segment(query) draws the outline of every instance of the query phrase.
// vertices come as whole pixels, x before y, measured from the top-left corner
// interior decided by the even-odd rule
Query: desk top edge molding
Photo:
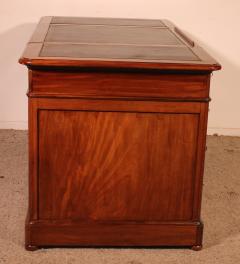
[[[171,60],[163,59],[159,60],[127,58],[122,59],[114,58],[87,58],[65,57],[46,57],[40,56],[40,54],[44,44],[48,44],[46,38],[50,25],[64,25],[52,23],[53,19],[61,19],[61,17],[46,16],[41,18],[32,36],[18,62],[25,65],[29,68],[40,67],[54,67],[101,68],[147,69],[162,70],[173,70],[206,71],[210,72],[221,69],[221,65],[215,60],[203,49],[195,42],[188,37],[184,32],[168,20],[164,19],[159,20],[139,19],[126,19],[129,21],[138,21],[147,22],[152,21],[157,22],[158,20],[160,24],[159,28],[164,29],[168,29],[183,45],[179,44],[179,46],[185,46],[200,60],[187,61],[189,60]],[[104,19],[109,21],[120,20],[124,21],[124,19],[118,18],[87,18],[82,17],[81,19],[95,19],[99,20]],[[138,27],[145,27],[142,25],[130,25],[131,28],[133,26]],[[156,28],[156,26],[148,26],[148,28]],[[153,47],[153,45],[145,45],[145,47]],[[74,23],[69,23],[67,25],[71,25]],[[74,24],[78,26],[82,24]],[[91,42],[90,45],[94,45]],[[110,24],[106,26],[112,25]],[[170,49],[171,45],[169,45]]]

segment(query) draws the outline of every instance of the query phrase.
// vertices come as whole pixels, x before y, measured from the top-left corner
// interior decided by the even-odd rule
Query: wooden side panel
[[[199,115],[195,114],[140,113],[118,112],[71,111],[39,110],[39,219],[105,220],[117,220],[124,221],[131,220],[140,221],[191,220],[193,211],[193,195]]]
[[[208,118],[208,103],[201,103],[201,108],[199,120],[199,134],[197,143],[198,147],[197,155],[196,170],[195,184],[194,187],[195,188],[194,192],[195,194],[194,199],[194,203],[193,220],[198,220],[200,219],[202,191],[203,184],[204,166],[206,147],[207,124]]]
[[[38,219],[38,131],[38,118],[37,105],[35,100],[29,100],[28,105],[28,132],[29,149],[28,147],[29,155],[29,188],[28,197],[29,201],[28,204],[29,210],[28,217],[30,221]]]

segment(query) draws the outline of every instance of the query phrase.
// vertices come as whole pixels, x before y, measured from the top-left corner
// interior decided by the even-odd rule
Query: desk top
[[[200,70],[209,71],[218,70],[222,67],[200,47],[169,21],[165,20],[120,19],[102,18],[58,17],[43,17],[40,21],[27,46],[19,62],[30,67],[64,67],[125,68],[148,69],[173,70]]]

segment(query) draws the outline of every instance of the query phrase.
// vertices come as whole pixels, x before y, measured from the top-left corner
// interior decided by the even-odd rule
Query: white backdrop
[[[238,0],[197,0],[122,0],[118,1],[112,0],[43,0],[39,1],[25,0],[1,0],[0,17],[0,128],[27,129],[27,98],[25,94],[27,89],[27,71],[25,67],[17,63],[26,43],[30,37],[40,17],[53,15],[64,16],[124,17],[125,18],[144,18],[155,19],[166,18],[173,21],[184,31],[197,41],[214,57],[222,64],[223,70],[219,72],[215,72],[212,81],[211,93],[212,101],[210,105],[209,128],[209,134],[216,133],[228,135],[240,135],[240,29],[240,1]]]

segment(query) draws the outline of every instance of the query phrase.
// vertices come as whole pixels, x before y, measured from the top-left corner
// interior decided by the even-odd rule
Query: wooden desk
[[[19,61],[27,66],[29,71],[29,209],[26,224],[26,249],[31,250],[47,246],[187,246],[197,250],[201,249],[203,225],[200,219],[200,214],[210,83],[211,72],[222,67],[195,43],[171,23],[165,20],[147,20],[53,17],[43,17]]]

